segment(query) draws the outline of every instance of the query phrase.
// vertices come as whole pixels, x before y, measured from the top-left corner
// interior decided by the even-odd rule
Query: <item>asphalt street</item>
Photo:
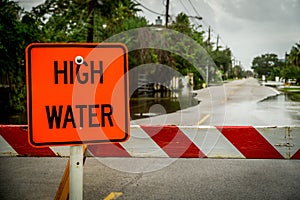
[[[130,173],[113,169],[113,167],[108,167],[105,163],[114,163],[126,170],[143,161],[148,158],[107,158],[99,160],[92,158],[88,158],[84,167],[84,199],[104,199],[113,192],[120,195],[118,199],[250,199],[300,199],[300,160],[252,160],[230,159],[173,159],[169,165],[164,165],[166,158],[152,159],[151,162],[162,163],[162,168],[150,172],[146,172],[141,168],[134,173]],[[39,158],[17,157],[0,157],[1,163],[0,199],[53,199],[57,189],[68,158]]]
[[[84,199],[112,199],[113,195],[119,199],[252,199],[300,199],[300,160],[284,160],[264,159],[260,160],[250,159],[189,159],[149,158],[88,158],[84,167]],[[280,125],[300,125],[297,121],[293,121],[288,114],[280,110],[266,110],[258,106],[258,102],[268,97],[279,94],[274,89],[262,86],[254,79],[243,79],[198,91],[196,97],[201,101],[199,105],[173,113],[150,118],[132,121],[131,124],[161,125],[165,124],[180,125],[259,125],[267,126]],[[67,162],[67,158],[40,158],[18,157],[0,157],[0,199],[50,199],[54,198]]]
[[[296,121],[284,110],[276,108],[268,110],[261,106],[259,106],[259,102],[269,97],[278,95],[279,92],[270,87],[261,86],[257,80],[252,78],[247,79],[237,80],[222,85],[209,87],[195,92],[197,94],[196,98],[201,102],[196,106],[178,111],[174,113],[161,115],[149,118],[141,119],[132,121],[131,124],[136,124],[141,125],[145,124],[150,125],[209,125],[213,126],[232,125],[272,126],[286,126],[299,124],[299,120]],[[165,113],[163,110],[161,113]]]

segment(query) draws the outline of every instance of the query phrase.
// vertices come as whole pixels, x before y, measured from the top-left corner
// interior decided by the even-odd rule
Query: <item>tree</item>
[[[281,77],[285,79],[287,81],[289,79],[296,79],[296,82],[299,86],[300,80],[300,67],[292,66],[288,66],[286,67],[281,70]]]
[[[296,66],[300,67],[300,43],[296,43],[292,48],[287,58],[288,60],[288,64],[292,66]]]
[[[243,77],[253,77],[253,72],[250,70],[245,70],[247,71],[243,71]]]
[[[184,12],[183,14],[182,12],[177,15],[175,21],[168,27],[170,28],[177,31],[187,35],[190,36],[192,35],[192,28],[188,17]]]
[[[229,69],[231,66],[231,56],[232,54],[230,49],[229,48],[225,48],[227,49],[221,50],[217,49],[213,51],[210,51],[210,55],[211,55],[219,71],[220,70],[222,73],[223,79],[227,79],[229,76]]]
[[[105,39],[115,33],[124,20],[135,16],[137,11],[141,11],[137,7],[138,4],[130,0],[117,0],[113,1],[109,0],[104,0],[100,1],[94,0],[46,0],[45,3],[33,8],[32,14],[38,22],[45,34],[47,41],[56,42],[66,42],[70,41],[77,42],[92,42],[95,34],[98,34],[96,39]],[[104,24],[107,28],[104,30],[103,26]],[[100,30],[101,36],[99,37],[99,32]],[[106,30],[105,34],[101,33]]]
[[[26,108],[26,97],[25,64],[25,49],[27,45],[33,42],[37,42],[41,40],[40,32],[38,28],[35,24],[31,16],[23,11],[18,4],[12,1],[5,0],[0,2],[0,53],[1,57],[0,64],[1,65],[0,72],[0,85],[8,87],[9,102],[8,103],[7,112],[25,112]]]
[[[88,21],[89,17],[88,12],[88,5],[89,1],[83,0],[46,0],[44,3],[34,8],[31,12],[39,26],[42,31],[43,31],[44,35],[45,42],[70,42],[68,41],[85,42],[86,40],[88,27],[89,27]]]
[[[281,75],[286,81],[289,79],[294,79],[296,80],[296,84],[300,85],[300,44],[298,43],[297,43],[291,48],[290,52],[287,57],[286,65],[281,71]]]
[[[169,66],[173,66],[180,74],[185,75],[189,73],[193,73],[193,77],[194,89],[198,89],[202,87],[202,82],[204,82],[204,77],[202,77],[198,70],[201,70],[197,66],[193,66],[192,63],[202,63],[203,57],[203,52],[197,48],[193,48],[193,44],[191,44],[190,40],[185,37],[179,39],[173,36],[174,38],[166,36],[171,41],[176,40],[176,45],[170,47],[173,52],[180,52],[180,55],[172,53],[171,56],[172,59]],[[179,13],[173,22],[168,28],[172,29],[188,36],[194,39],[195,42],[199,43],[203,42],[203,32],[198,32],[189,21],[189,17],[184,13]]]
[[[275,54],[271,53],[267,53],[260,56],[255,57],[252,62],[252,67],[251,67],[258,76],[258,77],[262,77],[262,75],[269,76],[270,76],[272,71],[274,67],[278,66],[279,64],[278,56]]]
[[[243,76],[243,70],[241,66],[239,65],[235,65],[233,68],[233,73],[235,78],[242,78]]]
[[[47,0],[42,4],[36,7],[30,12],[24,12],[16,2],[7,0],[2,0],[0,3],[0,51],[1,55],[0,66],[0,88],[7,88],[9,97],[6,99],[10,102],[3,104],[5,108],[1,109],[5,114],[6,111],[15,112],[24,112],[26,108],[25,54],[25,49],[31,42],[86,42],[88,30],[90,28],[88,12],[88,6],[91,1],[99,3],[93,7],[93,12],[100,11],[100,13],[97,17],[101,19],[101,25],[110,21],[110,20],[120,24],[115,25],[116,29],[121,27],[125,30],[137,24],[141,26],[147,25],[146,21],[135,16],[137,9],[135,9],[136,4],[129,0],[120,0],[116,1],[104,0],[100,1],[90,0]],[[112,31],[111,34],[116,31]]]

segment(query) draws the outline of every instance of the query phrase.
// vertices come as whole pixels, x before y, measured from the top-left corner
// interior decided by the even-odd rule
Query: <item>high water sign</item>
[[[128,139],[129,135],[129,113],[128,80],[127,74],[128,68],[128,57],[126,45],[116,43],[98,44],[65,43],[67,44],[55,43],[36,43],[28,46],[26,50],[26,63],[28,116],[29,142],[35,146],[70,145],[88,143],[117,142],[122,142]]]

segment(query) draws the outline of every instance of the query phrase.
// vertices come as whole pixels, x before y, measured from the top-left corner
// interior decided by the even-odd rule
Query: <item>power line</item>
[[[200,20],[203,20],[202,17],[198,16],[192,16],[189,11],[189,10],[186,5],[181,1],[183,0],[179,0],[180,4],[184,7],[185,11],[186,11],[187,17],[191,18],[191,19],[196,26],[195,30],[196,29],[201,26],[199,22],[197,21]],[[197,20],[195,19],[199,19]]]
[[[205,20],[202,20],[202,24],[207,28],[210,29],[209,38],[213,37],[213,36],[216,31],[212,28],[211,27],[210,25],[205,22]],[[200,14],[197,10],[196,8],[191,1],[192,0],[189,0],[189,2],[195,13],[200,16]],[[218,33],[217,36],[218,34],[218,37],[223,44],[223,45],[227,46],[227,44],[226,44],[221,36],[220,37]],[[181,0],[180,0],[181,4],[182,4]],[[211,33],[211,37],[210,35]]]
[[[200,17],[193,17],[193,20],[194,24],[198,26],[202,26],[206,28],[207,30],[210,25],[206,22],[206,20],[201,17],[200,13],[199,13],[194,5],[195,4],[192,4],[189,0],[190,5],[194,11],[195,14],[199,16]],[[183,6],[187,12],[188,13],[189,13],[189,9],[183,4],[182,0],[180,0],[180,2]],[[200,24],[197,20],[194,20],[195,18],[201,20]],[[204,28],[203,29],[204,31]]]
[[[154,14],[162,16],[166,16],[166,14],[159,13],[148,8],[136,0],[132,0],[137,3],[138,3],[138,5],[142,7],[148,11]]]
[[[200,17],[201,16],[194,6],[190,0],[189,1],[189,2],[196,14]]]
[[[203,19],[202,21],[204,25],[205,24],[207,28],[208,26],[209,31],[208,36],[208,41],[211,42],[209,41],[211,38],[211,36],[212,38],[215,32],[215,30],[211,28],[211,26],[207,24]],[[222,37],[218,34],[216,35],[218,35],[217,38],[217,43],[218,43],[219,43],[219,39],[221,43],[222,42],[225,47],[223,48],[228,48],[228,46],[224,41]],[[193,4],[192,4],[191,0],[189,0],[189,2],[196,14],[200,16],[199,12],[197,10]],[[234,57],[232,50],[231,52],[232,55],[235,59],[235,55]],[[218,45],[219,45],[219,44],[216,44]],[[218,49],[218,46],[217,47]]]
[[[180,3],[186,11],[186,13],[189,15],[187,16],[193,19],[194,24],[199,26],[200,24],[196,19],[200,19],[201,21],[201,23],[205,28],[210,29],[210,33],[206,33],[208,34],[208,40],[209,40],[214,37],[214,38],[218,38],[217,39],[218,46],[223,44],[224,47],[224,48],[228,48],[228,46],[224,41],[222,37],[206,22],[207,21],[203,19],[193,3],[191,2],[193,1],[189,0],[188,1],[193,10],[197,16],[193,16],[190,14],[190,10],[187,7],[183,2],[182,0],[179,0]],[[150,9],[141,3],[136,0],[132,0],[137,3],[142,7],[148,11],[154,14],[161,16],[166,16],[166,14],[160,13],[157,12]],[[233,54],[233,53],[231,50],[232,56],[232,57],[236,57]],[[216,34],[219,36],[214,36]],[[174,15],[170,15],[168,16],[172,16]],[[220,44],[221,42],[222,44]]]
[[[183,3],[182,0],[179,0],[182,6],[183,6],[187,13],[189,13],[188,9],[187,8]]]

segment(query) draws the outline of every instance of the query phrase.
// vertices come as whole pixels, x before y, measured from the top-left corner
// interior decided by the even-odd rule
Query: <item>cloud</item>
[[[246,0],[220,0],[218,1],[211,1],[209,4],[217,10],[222,12],[223,14],[230,15],[235,18],[238,18],[251,21],[268,22],[276,20],[282,22],[290,21],[290,20],[294,22],[299,21],[300,15],[300,0],[263,0],[265,1],[257,0],[250,0],[252,1]]]
[[[250,67],[253,57],[259,55],[266,53],[274,52],[280,57],[284,56],[285,51],[289,51],[292,45],[293,45],[300,40],[300,0],[267,0],[263,1],[257,0],[220,0],[216,1],[205,1],[212,8],[216,22],[216,29],[224,39],[235,55],[239,59],[241,59],[245,67]]]
[[[196,9],[203,19],[202,21],[191,19],[191,23],[204,24],[203,28],[206,32],[209,25],[212,27],[212,37],[215,43],[215,37],[219,34],[221,38],[221,45],[230,47],[234,55],[241,60],[245,67],[250,68],[253,57],[259,55],[272,52],[277,54],[280,58],[284,55],[285,51],[289,51],[294,44],[300,41],[300,0],[189,0],[170,0],[170,14],[174,20],[179,12],[184,12],[188,15],[194,16],[199,15],[193,10]],[[161,0],[136,0],[146,7],[156,12],[165,14],[165,1]],[[154,23],[158,15],[143,9],[145,11],[139,14],[146,17],[150,23]],[[23,6],[28,8],[32,6],[33,2],[36,4],[43,2],[44,0],[33,1],[27,0],[23,2]]]

